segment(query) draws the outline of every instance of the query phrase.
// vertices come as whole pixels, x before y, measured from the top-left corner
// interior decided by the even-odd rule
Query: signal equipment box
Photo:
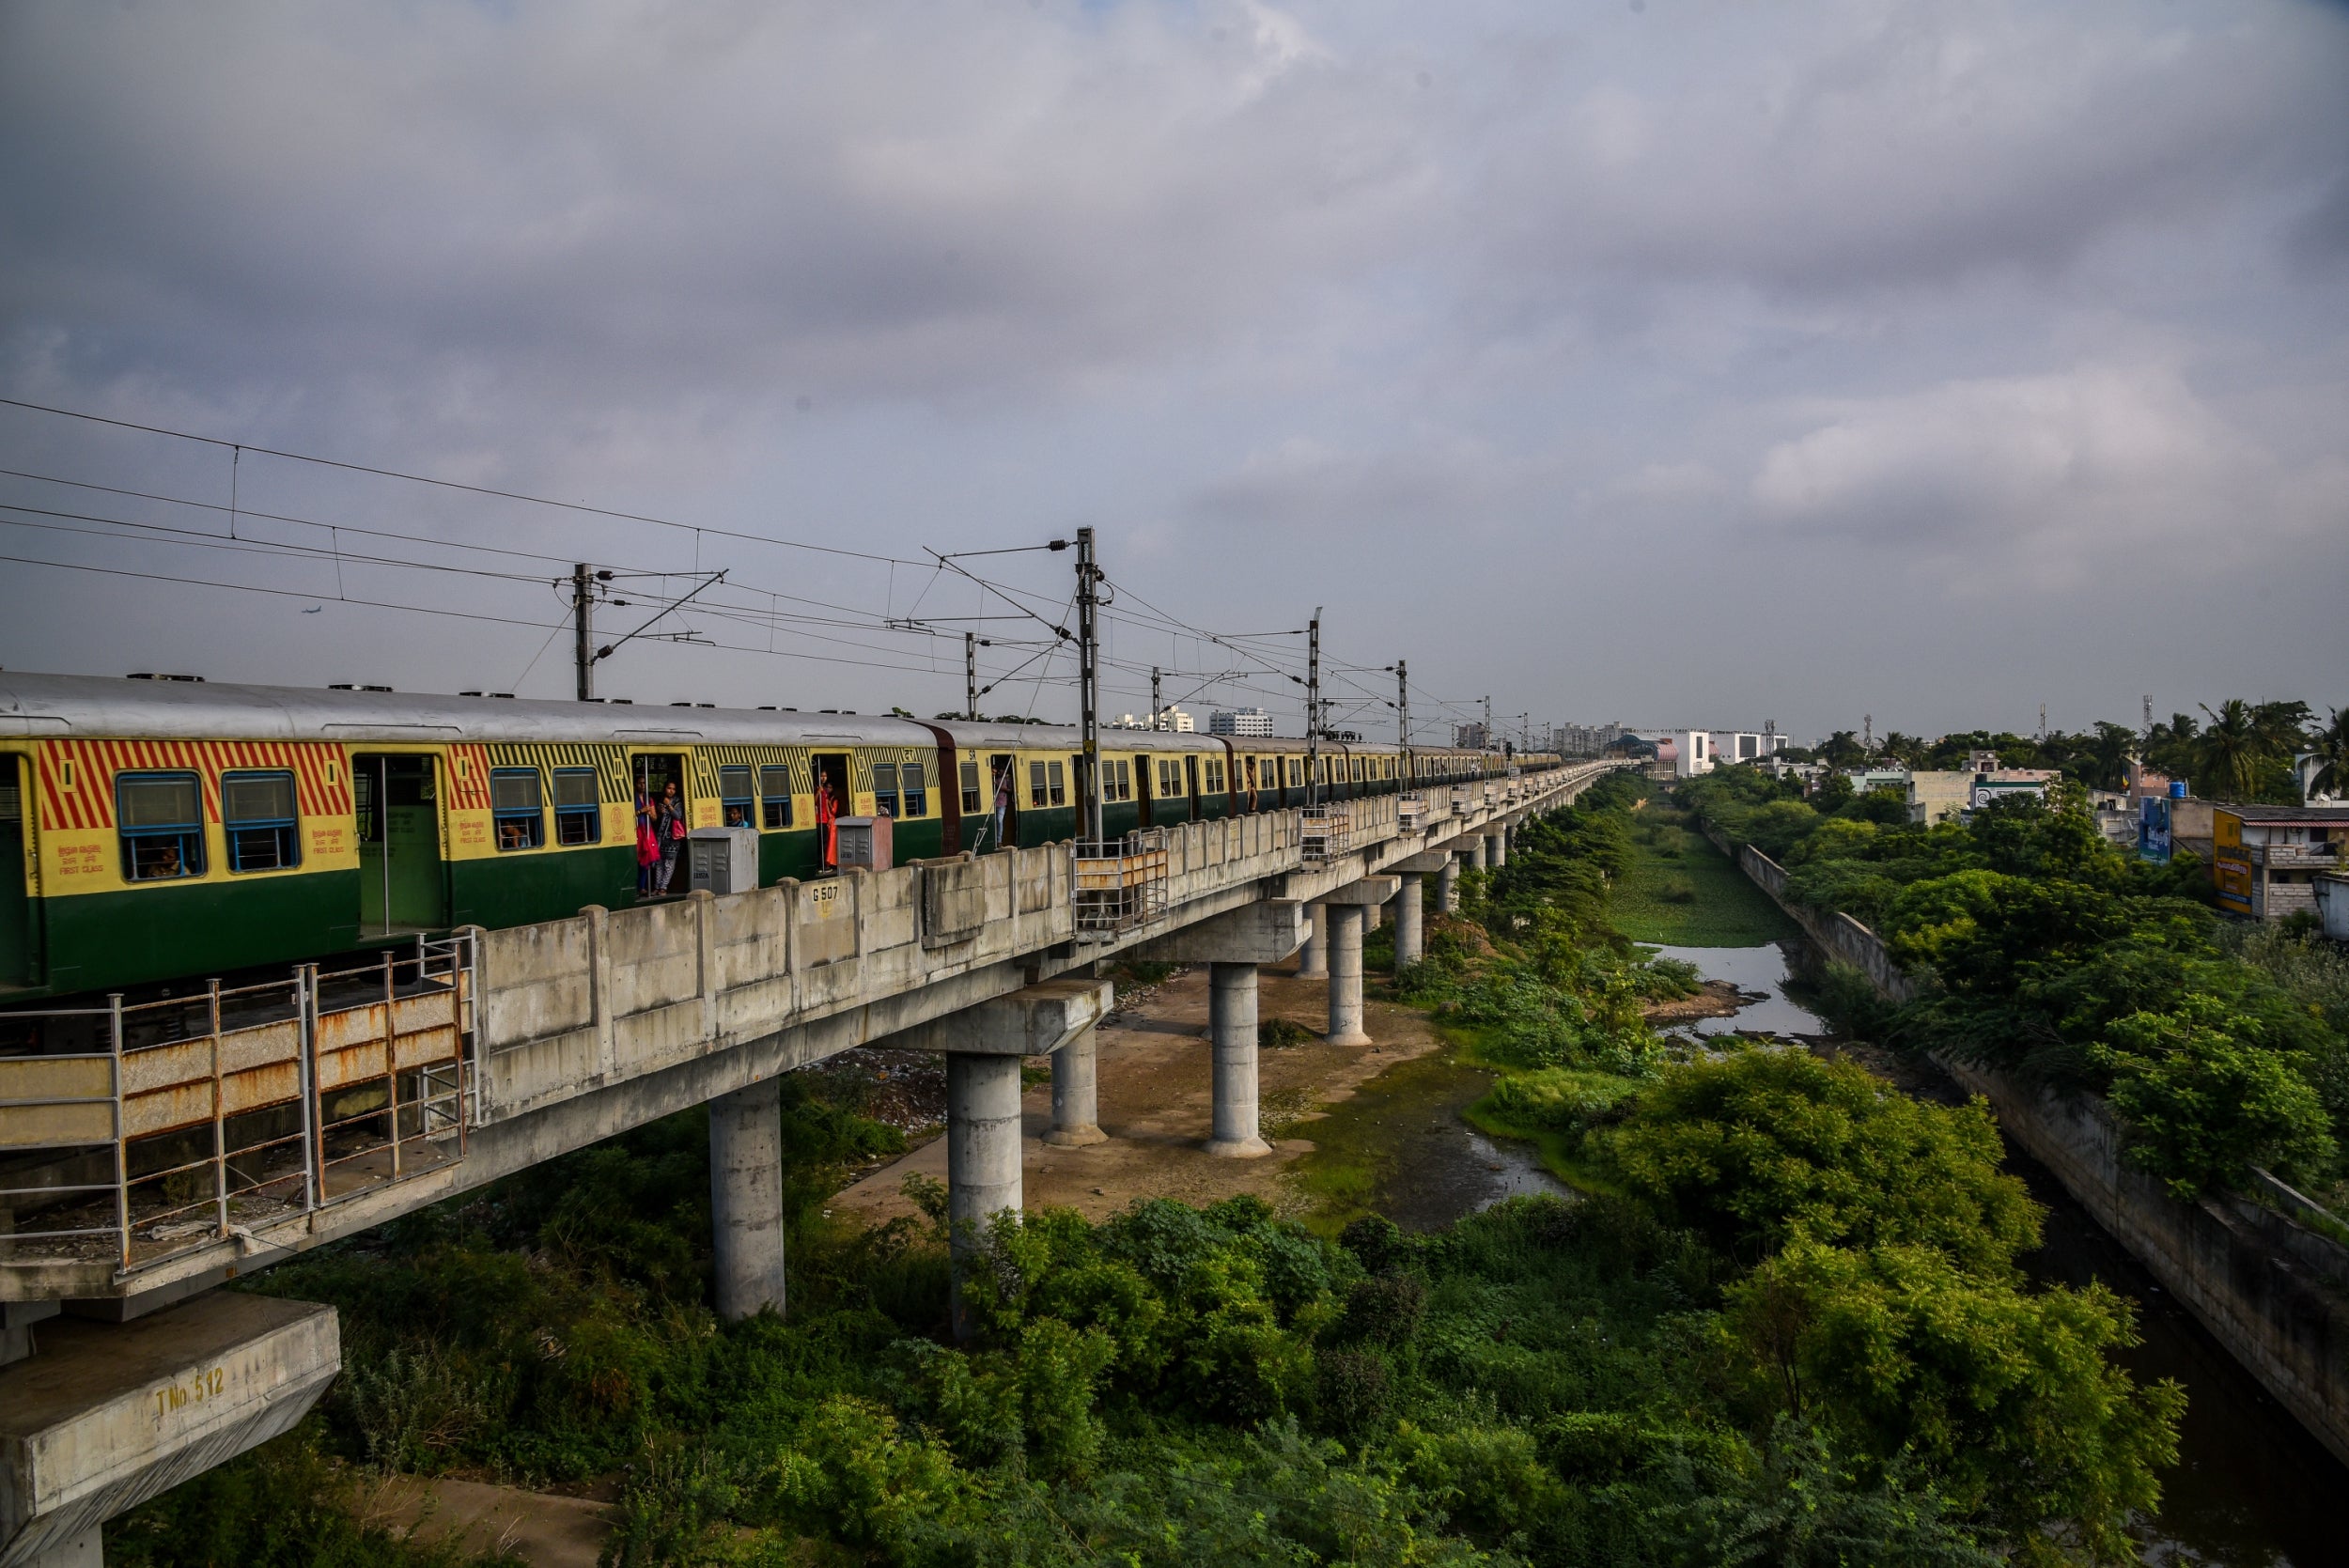
[[[891,869],[893,864],[893,820],[889,815],[869,816],[845,816],[837,819],[837,866],[842,872],[856,867],[878,872]]]
[[[722,894],[749,891],[758,886],[758,833],[754,829],[712,827],[693,830],[687,842],[691,890]]]

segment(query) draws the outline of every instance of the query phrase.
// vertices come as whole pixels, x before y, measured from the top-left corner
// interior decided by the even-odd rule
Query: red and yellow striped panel
[[[490,767],[489,749],[485,744],[467,743],[448,745],[447,804],[451,810],[488,812],[490,808]]]
[[[299,810],[303,816],[349,816],[354,807],[342,747],[328,743],[162,740],[64,740],[44,742],[39,750],[37,768],[41,828],[48,831],[112,829],[116,776],[124,771],[193,770],[199,775],[207,822],[219,822],[219,779],[222,772],[244,770],[290,770],[295,774]]]

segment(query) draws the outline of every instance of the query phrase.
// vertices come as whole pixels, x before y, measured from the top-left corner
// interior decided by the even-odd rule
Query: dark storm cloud
[[[1782,671],[1745,656],[1732,605],[1833,623],[1894,596],[1921,604],[1865,670],[1914,729],[1973,722],[1984,689],[2036,680],[2066,629],[2099,658],[2056,660],[2085,706],[2137,689],[2156,604],[2192,561],[2210,681],[2300,691],[2300,667],[2349,667],[2339,618],[2297,643],[2260,637],[2274,581],[2349,580],[2349,16],[2282,2],[1610,7],[985,3],[971,6],[567,3],[177,7],[122,2],[0,9],[0,380],[13,395],[786,534],[914,547],[998,543],[1090,520],[1200,620],[1286,625],[1300,600],[1377,638],[1424,637],[1412,660],[1435,691],[1510,681],[1552,716],[1823,722],[1863,677],[1832,662]],[[0,662],[114,669],[81,605],[122,603],[164,662],[310,679],[330,634],[431,682],[561,678],[528,630],[472,629],[461,651],[336,613],[302,624],[186,613],[161,590],[17,572]],[[635,537],[524,512],[469,515],[448,505],[435,523],[561,551],[636,550]],[[795,558],[792,582],[900,612],[919,590]],[[747,695],[768,677],[684,650],[644,650],[643,665]],[[311,478],[302,503],[376,515],[415,500]],[[2003,651],[1953,678],[1950,647],[2011,612]],[[846,701],[888,705],[901,675],[818,670]],[[1667,585],[1703,606],[1659,651],[1646,618]],[[0,423],[0,457],[63,452],[21,418]],[[136,468],[149,449],[115,444],[75,459]]]

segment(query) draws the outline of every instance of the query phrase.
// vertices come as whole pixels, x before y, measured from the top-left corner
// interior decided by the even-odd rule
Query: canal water
[[[2030,1157],[2010,1144],[2006,1161],[2047,1210],[2042,1249],[2022,1260],[2033,1281],[2079,1286],[2097,1280],[2135,1303],[2142,1343],[2121,1358],[2140,1382],[2174,1378],[2188,1394],[2178,1465],[2163,1476],[2163,1506],[2144,1529],[2144,1561],[2167,1568],[2326,1568],[2349,1562],[2349,1526],[2341,1521],[2349,1498],[2349,1468],[2344,1468],[2225,1351],[2183,1305],[2174,1299]],[[1703,1037],[1741,1031],[1816,1037],[1829,1032],[1827,1024],[1791,994],[1789,954],[1779,943],[1749,948],[1661,948],[1662,954],[1695,964],[1703,975],[1767,995],[1733,1017],[1700,1020],[1681,1028]]]

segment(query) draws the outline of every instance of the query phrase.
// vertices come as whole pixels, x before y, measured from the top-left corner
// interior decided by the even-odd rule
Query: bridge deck
[[[1496,825],[1563,804],[1612,765],[1600,762],[1511,781],[1388,797],[1154,830],[1129,846],[1047,846],[632,908],[460,936],[349,976],[298,970],[283,994],[200,993],[166,1016],[93,1018],[90,1048],[75,1054],[0,1059],[0,1204],[14,1223],[0,1240],[0,1302],[179,1294],[354,1232],[630,1127],[1081,968],[1263,899],[1312,900]]]

